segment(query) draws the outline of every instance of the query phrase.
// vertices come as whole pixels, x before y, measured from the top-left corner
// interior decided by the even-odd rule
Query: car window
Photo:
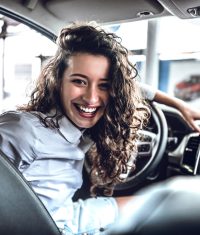
[[[0,111],[2,112],[11,109],[15,109],[17,105],[24,104],[27,100],[27,96],[31,87],[31,85],[38,76],[42,66],[45,60],[49,58],[54,53],[56,48],[55,44],[49,39],[27,26],[23,24],[13,20],[7,17],[2,16],[0,22],[1,26],[0,43],[0,72],[1,70],[0,79]]]
[[[200,37],[198,21],[188,20],[181,20],[171,16],[153,20],[146,20],[105,26],[106,29],[116,33],[122,38],[122,42],[132,53],[130,56],[131,61],[136,64],[139,71],[139,80],[181,99],[200,109],[200,42]],[[10,109],[15,109],[17,105],[22,104],[27,101],[27,95],[31,88],[31,84],[37,77],[45,60],[49,58],[55,53],[56,47],[54,42],[27,26],[23,24],[2,16],[0,22],[1,26],[0,47],[0,66],[1,70],[0,79],[0,112]]]

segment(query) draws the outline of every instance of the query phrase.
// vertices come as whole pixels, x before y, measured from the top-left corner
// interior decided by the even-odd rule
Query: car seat
[[[105,235],[200,235],[200,191],[199,187],[200,183],[200,176],[175,176],[167,180],[155,184],[145,188],[137,192],[139,196],[132,199],[127,205],[119,219]]]
[[[4,153],[0,149],[0,234],[3,235],[61,235],[61,234],[58,228],[48,212],[38,197],[34,192],[29,184],[22,175],[7,158]]]

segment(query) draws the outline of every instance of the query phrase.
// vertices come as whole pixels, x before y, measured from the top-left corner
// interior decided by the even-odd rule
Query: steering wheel
[[[160,162],[164,154],[166,148],[168,133],[167,123],[164,115],[161,109],[156,102],[151,102],[151,116],[148,127],[143,130],[139,131],[140,137],[138,144],[138,150],[136,164],[136,169],[134,172],[130,172],[126,174],[126,178],[123,182],[116,185],[115,191],[123,190],[135,187],[140,183],[144,181],[156,168]],[[91,168],[90,167],[89,161],[86,157],[85,162],[85,169],[88,174]]]
[[[114,190],[123,190],[135,187],[140,183],[144,181],[156,168],[160,162],[164,154],[166,148],[167,142],[168,132],[167,123],[164,115],[161,109],[156,102],[151,102],[151,116],[149,124],[145,129],[140,131],[140,138],[137,144],[138,146],[138,150],[136,164],[136,169],[134,172],[130,172],[123,183],[119,183]]]

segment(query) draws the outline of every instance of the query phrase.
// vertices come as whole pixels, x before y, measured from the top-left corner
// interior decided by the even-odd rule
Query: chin
[[[81,118],[76,116],[76,119],[74,115],[74,118],[71,120],[75,120],[73,122],[79,129],[83,129],[83,128],[87,129],[91,128],[97,124],[98,121],[99,123],[100,118],[101,120],[102,115],[99,115],[95,117],[90,119],[88,118],[89,119],[84,119],[82,116]]]
[[[88,129],[93,127],[96,123],[94,124],[87,124],[77,125],[79,129]]]

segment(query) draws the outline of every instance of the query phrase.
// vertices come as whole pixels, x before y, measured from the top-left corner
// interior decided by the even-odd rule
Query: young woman
[[[116,183],[122,180],[121,175],[126,173],[131,166],[134,170],[136,151],[137,131],[145,125],[149,116],[149,108],[140,94],[140,90],[136,82],[137,71],[128,59],[128,51],[121,45],[120,40],[115,34],[107,33],[97,25],[92,23],[82,23],[63,28],[58,38],[58,49],[55,55],[42,71],[31,95],[29,103],[15,111],[5,113],[0,116],[0,146],[2,150],[30,183],[64,234],[99,234],[116,220],[119,210],[129,198],[111,198],[112,190]],[[91,162],[91,179],[92,183],[91,192],[95,197],[73,203],[72,198],[77,189],[81,187],[84,157],[87,151]],[[99,187],[108,197],[97,197]]]

